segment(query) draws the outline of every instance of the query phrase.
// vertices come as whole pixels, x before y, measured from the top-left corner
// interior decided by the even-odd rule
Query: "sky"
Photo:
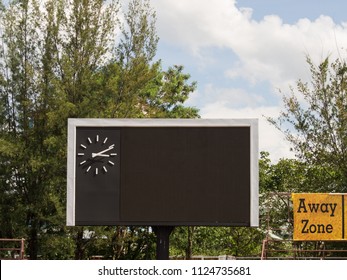
[[[186,105],[197,107],[202,118],[259,118],[259,150],[270,152],[270,158],[275,162],[282,158],[293,158],[294,154],[290,150],[290,144],[284,140],[283,134],[267,122],[266,117],[278,117],[283,108],[282,93],[289,92],[289,87],[294,85],[298,78],[309,82],[310,74],[306,61],[306,55],[310,55],[316,65],[329,55],[333,59],[346,56],[347,38],[347,1],[342,0],[193,0],[151,0],[151,4],[157,14],[157,32],[160,39],[158,46],[157,57],[161,59],[164,69],[172,65],[183,65],[186,73],[191,74],[191,81],[197,81],[197,89],[190,97]]]

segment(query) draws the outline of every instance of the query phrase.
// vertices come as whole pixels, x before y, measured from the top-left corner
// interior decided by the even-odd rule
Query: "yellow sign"
[[[294,227],[293,240],[347,240],[347,224],[346,220],[347,214],[347,194],[335,194],[313,193],[293,193],[292,195],[294,216]]]

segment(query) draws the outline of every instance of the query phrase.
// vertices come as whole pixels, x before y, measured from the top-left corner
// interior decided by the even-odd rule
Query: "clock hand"
[[[106,154],[92,153],[92,158],[99,156],[102,157],[110,157],[110,155]]]
[[[107,155],[103,155],[104,153],[108,151],[113,149],[114,148],[114,144],[112,145],[110,145],[109,148],[105,149],[106,150],[101,151],[98,153],[92,153],[92,158],[96,157],[97,156],[109,156]]]

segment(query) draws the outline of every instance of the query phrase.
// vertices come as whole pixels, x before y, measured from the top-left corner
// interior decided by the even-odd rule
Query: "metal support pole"
[[[154,226],[153,229],[157,239],[156,242],[157,247],[156,248],[156,259],[159,260],[168,260],[169,258],[169,239],[170,235],[174,228],[174,226]]]

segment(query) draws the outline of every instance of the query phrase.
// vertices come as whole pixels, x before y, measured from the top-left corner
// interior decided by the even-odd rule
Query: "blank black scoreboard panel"
[[[251,176],[254,152],[252,147],[258,147],[252,144],[252,126],[239,124],[235,126],[199,126],[195,121],[193,126],[185,125],[157,125],[149,126],[156,122],[150,121],[148,126],[141,123],[138,127],[136,121],[131,125],[119,125],[107,126],[110,121],[100,127],[99,122],[89,124],[85,119],[80,127],[75,121],[69,128],[69,134],[68,165],[68,202],[67,225],[169,225],[254,226],[258,222],[252,222],[252,209],[257,211],[254,204],[254,186],[259,182],[251,182],[258,176]]]
[[[122,180],[120,205],[121,221],[142,222],[148,223],[159,222],[165,224],[208,224],[212,223],[248,225],[249,221],[249,200],[250,194],[249,190],[250,178],[249,168],[250,164],[250,141],[249,128],[238,127],[233,129],[219,128],[126,128],[121,131],[122,146],[121,175]],[[243,216],[234,209],[239,209]],[[242,170],[243,175],[238,171]]]

